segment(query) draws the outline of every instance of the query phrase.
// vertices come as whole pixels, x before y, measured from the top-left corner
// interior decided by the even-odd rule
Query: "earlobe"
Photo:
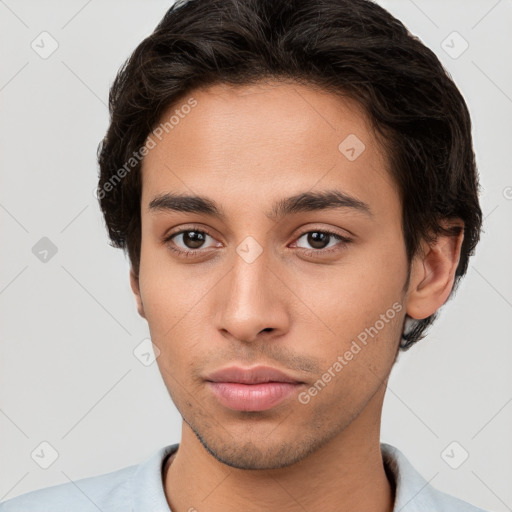
[[[140,292],[139,279],[135,274],[133,268],[130,268],[130,285],[133,292],[136,300],[137,308],[138,312],[141,317],[146,318],[145,316],[143,304]]]
[[[459,261],[464,232],[463,225],[459,235],[450,236],[446,235],[439,235],[437,239],[429,245],[424,242],[422,246],[423,252],[416,256],[411,266],[411,276],[407,304],[407,314],[412,318],[420,320],[428,317],[435,313],[447,300],[453,287],[456,271]]]

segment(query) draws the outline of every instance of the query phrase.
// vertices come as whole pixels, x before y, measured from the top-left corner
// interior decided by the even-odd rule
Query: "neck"
[[[173,512],[185,512],[191,510],[215,512],[232,512],[242,510],[279,510],[283,512],[302,512],[306,510],[335,510],[339,512],[392,512],[394,504],[394,482],[388,480],[380,448],[380,414],[375,422],[375,412],[367,407],[356,419],[334,438],[300,461],[287,467],[267,470],[245,470],[231,467],[219,461],[207,451],[187,424],[183,422],[182,439],[178,450],[167,462],[164,473],[164,486],[167,499]]]

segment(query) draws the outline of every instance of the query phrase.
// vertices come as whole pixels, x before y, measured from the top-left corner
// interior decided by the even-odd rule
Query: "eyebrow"
[[[274,203],[269,211],[264,214],[270,219],[276,221],[285,216],[303,212],[309,212],[333,209],[348,208],[372,218],[373,213],[367,203],[339,190],[332,189],[318,192],[305,192],[281,199]],[[225,220],[226,215],[220,206],[213,200],[204,196],[175,193],[164,193],[156,196],[151,200],[148,206],[148,211],[170,211],[205,214]]]

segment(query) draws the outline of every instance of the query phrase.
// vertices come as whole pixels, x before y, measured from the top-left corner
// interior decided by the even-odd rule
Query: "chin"
[[[226,433],[226,439],[211,439],[201,435],[191,426],[194,433],[206,450],[218,461],[231,467],[239,469],[258,469],[262,470],[277,469],[289,466],[300,461],[306,457],[322,444],[320,438],[309,442],[305,441],[300,442],[296,439],[290,442],[279,439],[275,436],[272,443],[268,434],[263,437],[261,441],[255,440],[254,435],[247,434],[247,441],[242,436],[232,437]]]

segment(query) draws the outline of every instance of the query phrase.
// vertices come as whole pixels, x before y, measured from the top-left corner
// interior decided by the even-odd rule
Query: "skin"
[[[156,361],[172,399],[183,418],[181,443],[176,455],[166,463],[163,488],[173,512],[198,511],[357,511],[391,512],[394,504],[394,483],[386,477],[379,442],[382,405],[390,372],[395,361],[405,313],[417,320],[431,315],[446,301],[452,289],[462,238],[441,237],[430,245],[423,243],[420,253],[413,259],[407,288],[407,261],[401,225],[401,205],[396,186],[388,173],[386,156],[374,138],[366,116],[356,103],[301,84],[268,83],[240,87],[220,85],[192,92],[181,105],[192,95],[198,103],[143,159],[141,208],[142,240],[139,276],[129,276],[140,314],[148,321],[152,340],[161,352]],[[305,383],[295,394],[267,411],[235,411],[221,405],[203,380],[209,373],[232,364],[243,366],[262,364],[276,367]],[[369,204],[372,217],[349,208],[295,213],[274,221],[264,214],[276,200],[302,192],[336,188]],[[366,328],[371,326],[397,302],[402,308],[306,405],[298,400],[298,392],[308,390]],[[168,192],[206,195],[225,211],[224,220],[203,214],[160,210],[151,212],[148,207],[154,196]],[[353,133],[365,144],[365,150],[352,162],[338,150],[339,143]],[[261,245],[262,253],[250,264],[235,250],[249,234]],[[307,233],[330,230],[353,240],[345,246],[333,237],[316,246]],[[180,235],[167,242],[164,237],[188,229],[208,232],[201,246]],[[169,250],[171,245],[178,249],[197,251],[192,257],[184,258]]]

